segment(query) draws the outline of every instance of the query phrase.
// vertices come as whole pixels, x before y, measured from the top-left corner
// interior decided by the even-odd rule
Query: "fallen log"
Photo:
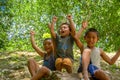
[[[64,72],[55,72],[56,74],[60,79],[61,80],[80,80],[77,73],[71,73],[71,74]]]
[[[52,80],[83,80],[85,79],[80,79],[78,75],[78,73],[74,73],[68,74],[70,73],[64,72],[54,71],[53,74],[54,75],[56,76],[52,76],[57,78],[55,79],[52,78]],[[110,77],[112,80],[111,74],[106,72]],[[93,80],[90,75],[89,78],[91,80]]]

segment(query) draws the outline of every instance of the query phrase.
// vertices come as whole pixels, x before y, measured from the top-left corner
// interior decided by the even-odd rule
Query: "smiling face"
[[[51,39],[46,39],[46,41],[45,39],[43,43],[44,49],[47,53],[51,53],[53,50],[53,44]]]
[[[87,31],[84,38],[87,43],[87,46],[90,48],[94,48],[94,47],[96,43],[99,39],[98,37],[98,33],[97,30],[93,29],[90,30],[90,28],[88,32]]]
[[[70,29],[68,24],[62,24],[60,27],[60,32],[59,30],[61,37],[64,37],[69,36],[70,32]]]

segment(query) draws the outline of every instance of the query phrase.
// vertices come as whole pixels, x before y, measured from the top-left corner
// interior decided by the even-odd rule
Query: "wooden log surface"
[[[61,80],[80,80],[77,73],[74,73],[70,74],[66,72],[60,72],[56,71],[54,72],[60,79]]]

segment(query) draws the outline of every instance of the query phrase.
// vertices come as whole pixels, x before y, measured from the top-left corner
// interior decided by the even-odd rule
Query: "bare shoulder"
[[[86,48],[82,51],[87,52],[91,52],[91,49],[87,48]]]

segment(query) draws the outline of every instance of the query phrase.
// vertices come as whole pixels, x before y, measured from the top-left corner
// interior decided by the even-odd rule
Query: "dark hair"
[[[89,28],[85,33],[84,37],[88,35],[89,32],[94,32],[98,35],[96,36],[99,37],[99,32],[94,28]]]
[[[43,42],[43,45],[45,41],[48,40],[53,40],[50,38],[45,38]]]

